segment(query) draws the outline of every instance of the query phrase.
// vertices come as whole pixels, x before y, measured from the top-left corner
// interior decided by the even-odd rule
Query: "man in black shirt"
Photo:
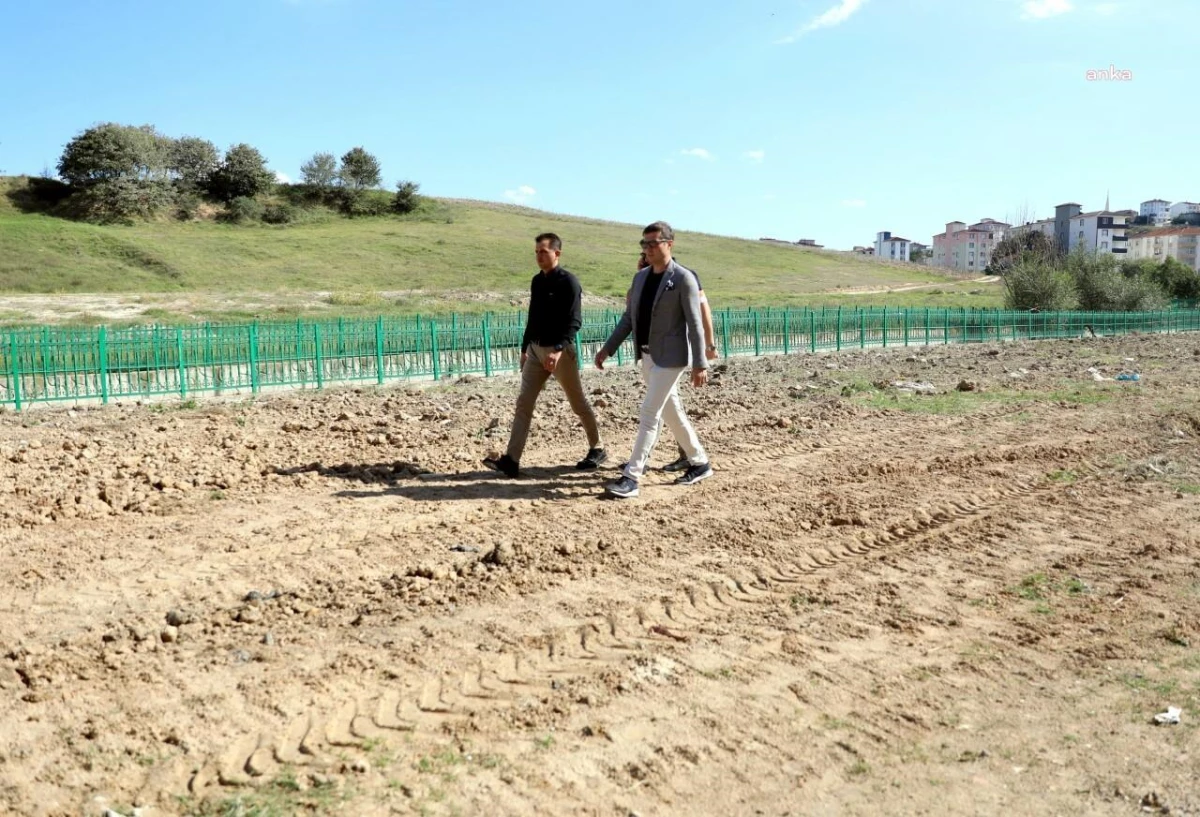
[[[607,459],[594,413],[584,393],[579,371],[575,339],[582,324],[581,285],[574,275],[560,266],[561,240],[555,233],[542,233],[535,238],[535,256],[540,272],[532,278],[530,303],[520,359],[521,385],[506,453],[502,456],[484,458],[484,465],[512,477],[518,476],[521,457],[525,446],[537,398],[551,374],[559,381],[574,412],[583,423],[589,445],[587,455],[575,465],[580,470],[593,470]]]

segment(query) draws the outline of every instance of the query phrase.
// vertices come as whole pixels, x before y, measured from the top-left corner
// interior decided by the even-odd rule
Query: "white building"
[[[1110,253],[1123,256],[1127,253],[1127,242],[1126,229],[1130,218],[1136,215],[1132,210],[1116,211],[1103,210],[1086,213],[1073,214],[1070,218],[1067,251],[1071,252],[1081,248],[1087,252]]]
[[[1180,201],[1170,205],[1168,212],[1169,217],[1168,221],[1183,215],[1191,213],[1200,213],[1200,204],[1194,202]]]
[[[900,237],[895,237],[888,231],[879,231],[877,235],[874,255],[878,258],[908,262],[910,258],[911,241]]]
[[[1139,216],[1145,218],[1147,223],[1156,225],[1166,223],[1169,219],[1169,214],[1170,202],[1160,199],[1152,199],[1140,203]]]
[[[1053,242],[1055,235],[1055,218],[1047,218],[1011,228],[1008,232],[1013,235],[1031,231],[1040,232]]]
[[[1146,259],[1161,262],[1169,257],[1181,262],[1200,274],[1200,227],[1167,227],[1140,234],[1129,239],[1129,257],[1137,260]]]

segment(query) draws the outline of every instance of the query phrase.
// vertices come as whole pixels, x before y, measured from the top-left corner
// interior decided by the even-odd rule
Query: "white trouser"
[[[637,481],[644,472],[651,453],[657,441],[663,420],[683,450],[691,465],[702,465],[708,463],[708,457],[694,429],[682,407],[678,392],[678,381],[686,367],[669,368],[656,365],[648,354],[643,354],[642,361],[647,390],[640,411],[638,432],[630,459],[624,471],[625,475]]]

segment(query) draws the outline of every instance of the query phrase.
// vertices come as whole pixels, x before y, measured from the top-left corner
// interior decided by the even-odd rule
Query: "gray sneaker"
[[[708,478],[714,474],[710,463],[706,463],[701,465],[690,466],[681,476],[673,482],[678,485],[691,485]]]
[[[605,487],[605,491],[607,495],[617,498],[628,498],[637,497],[639,493],[639,489],[638,482],[626,476],[622,476],[621,478]]]
[[[690,463],[686,455],[681,454],[678,459],[662,467],[663,472],[674,473],[681,472],[686,470],[690,467]]]

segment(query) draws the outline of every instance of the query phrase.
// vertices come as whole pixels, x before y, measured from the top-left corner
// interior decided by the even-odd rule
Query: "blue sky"
[[[36,174],[54,166],[66,141],[96,123],[153,124],[169,136],[198,135],[224,147],[246,141],[261,150],[274,170],[296,180],[302,163],[318,150],[340,154],[359,144],[381,159],[386,184],[413,179],[427,195],[521,202],[549,211],[639,223],[665,218],[679,228],[746,237],[809,238],[838,249],[871,242],[879,229],[927,243],[949,220],[1044,218],[1063,200],[1098,210],[1109,190],[1113,207],[1134,207],[1147,198],[1200,200],[1199,111],[1195,89],[1200,0],[745,0],[708,4],[675,0],[614,0],[601,4],[513,0],[194,0],[40,0],[26,4],[9,1],[1,13],[0,171]],[[1087,70],[1131,71],[1128,80],[1087,81]]]

